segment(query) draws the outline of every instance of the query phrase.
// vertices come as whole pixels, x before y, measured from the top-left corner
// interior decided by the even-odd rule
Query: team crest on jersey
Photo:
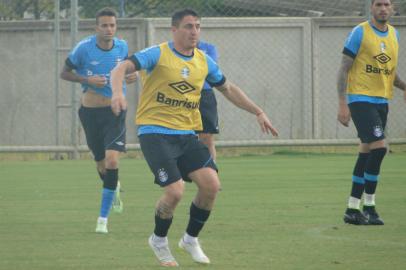
[[[381,42],[380,47],[382,53],[384,53],[386,49],[386,46],[384,42]]]
[[[159,170],[158,168],[158,175],[159,181],[163,183],[167,181],[168,179],[168,175],[164,168],[160,168]]]
[[[376,126],[373,128],[373,132],[374,136],[379,138],[380,137],[383,135],[383,131],[381,126]]]
[[[181,76],[185,79],[187,79],[188,78],[190,74],[190,70],[186,67],[185,67],[181,69]]]

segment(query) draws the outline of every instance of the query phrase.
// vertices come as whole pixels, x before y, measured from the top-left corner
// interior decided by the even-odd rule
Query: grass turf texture
[[[251,156],[222,158],[218,160],[222,185],[215,209],[201,236],[201,244],[213,263],[206,269],[324,269],[404,269],[406,262],[406,196],[405,166],[406,154],[390,154],[385,158],[381,172],[382,176],[378,187],[377,208],[387,225],[382,226],[366,226],[360,227],[343,224],[342,219],[350,189],[350,181],[355,155],[345,154],[321,154],[285,153],[266,156]],[[90,160],[64,161],[0,161],[0,269],[110,269],[160,269],[146,241],[153,228],[154,203],[160,195],[160,189],[152,183],[152,176],[143,159],[123,159],[120,164],[120,176],[123,188],[124,213],[120,215],[111,212],[108,236],[94,233],[99,208],[101,183],[97,176],[94,163]],[[186,226],[189,206],[196,189],[193,184],[187,184],[184,197],[177,209],[169,236],[172,252],[180,264],[180,269],[201,269],[207,267],[194,264],[190,257],[177,248],[177,243]]]

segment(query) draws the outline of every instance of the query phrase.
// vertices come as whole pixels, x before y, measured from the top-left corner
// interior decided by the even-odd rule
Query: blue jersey
[[[209,43],[201,41],[198,42],[197,48],[203,51],[208,55],[217,63],[218,59],[218,55],[217,50],[215,46]],[[206,81],[203,86],[203,90],[212,90],[212,89],[209,83]]]
[[[83,93],[90,89],[103,96],[111,98],[112,92],[110,82],[110,72],[117,64],[127,58],[128,54],[128,46],[125,41],[114,37],[113,43],[113,47],[109,50],[100,49],[97,45],[97,40],[95,34],[80,41],[70,53],[68,54],[67,65],[76,70],[76,73],[84,77],[95,76],[101,76],[107,79],[106,85],[100,88],[87,84],[82,84]],[[123,82],[123,93],[126,94],[126,86]]]

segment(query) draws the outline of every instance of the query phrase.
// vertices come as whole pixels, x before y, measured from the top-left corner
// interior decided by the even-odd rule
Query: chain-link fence
[[[280,138],[274,139],[261,133],[255,122],[255,117],[236,108],[218,94],[220,125],[220,133],[216,138],[218,145],[315,144],[340,144],[357,142],[355,129],[341,127],[336,120],[337,103],[336,80],[344,40],[350,29],[363,20],[371,0],[347,0],[333,1],[311,0],[278,0],[138,1],[94,1],[62,0],[12,1],[2,0],[0,6],[0,19],[8,21],[0,22],[0,56],[2,60],[0,114],[0,151],[54,151],[75,152],[87,149],[83,133],[76,115],[80,97],[80,86],[59,80],[59,72],[73,43],[94,32],[94,14],[100,7],[111,6],[119,10],[123,18],[118,20],[119,36],[126,39],[132,52],[171,38],[169,17],[174,10],[185,7],[195,8],[202,16],[202,39],[215,44],[219,52],[219,63],[227,78],[238,85],[269,114],[274,124],[280,131]],[[389,118],[388,133],[390,141],[406,143],[406,119],[404,115],[405,105],[402,100],[400,91],[396,90]],[[139,86],[131,86],[128,92],[129,107],[127,131],[129,148],[138,148],[138,143],[133,118],[136,108]],[[399,31],[401,39],[406,35],[406,17],[395,16],[392,21]],[[400,49],[399,62],[399,75],[406,74],[406,53]],[[406,14],[406,1],[393,1],[398,15]],[[55,7],[60,15],[55,18]]]
[[[306,17],[339,16],[365,16],[368,12],[371,0],[256,0],[145,0],[78,0],[79,12],[80,18],[93,18],[95,11],[103,7],[110,6],[118,10],[121,17],[129,18],[140,17],[169,17],[174,10],[187,7],[191,7],[197,11],[204,17],[267,17],[271,16],[286,17]],[[0,20],[41,19],[54,19],[54,14],[55,0],[0,0]],[[64,18],[69,18],[71,11],[71,0],[59,0],[60,12],[60,16]],[[392,0],[395,7],[395,15],[406,15],[406,1],[400,0]]]

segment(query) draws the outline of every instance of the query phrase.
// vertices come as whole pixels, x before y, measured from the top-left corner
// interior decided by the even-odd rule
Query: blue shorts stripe
[[[210,159],[208,159],[204,165],[203,166],[203,167],[207,167],[207,166],[212,160],[211,156]]]
[[[114,143],[125,134],[126,130],[126,128],[123,128],[120,134],[109,143],[106,147],[106,149],[111,145]]]
[[[359,184],[365,184],[365,179],[363,177],[359,177],[354,175],[352,177],[352,182]]]

